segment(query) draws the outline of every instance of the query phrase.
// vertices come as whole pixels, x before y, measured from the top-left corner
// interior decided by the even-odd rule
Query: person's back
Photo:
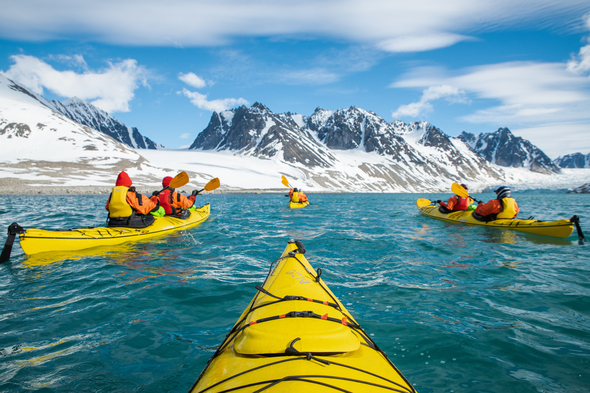
[[[299,196],[299,192],[297,188],[294,188],[290,194],[291,199],[290,197],[291,202],[295,203],[299,203],[300,201]]]
[[[162,180],[162,185],[165,189],[161,192],[154,192],[153,195],[157,195],[160,203],[164,210],[166,215],[182,216],[183,209],[193,208],[196,197],[196,192],[188,198],[180,193],[176,192],[174,188],[168,188],[173,178],[168,176]]]
[[[479,220],[486,221],[498,219],[511,219],[516,218],[519,212],[519,208],[514,198],[511,197],[511,192],[509,188],[505,186],[502,186],[495,190],[497,198],[489,201],[486,203],[479,203],[477,207],[473,213],[473,217]]]
[[[153,198],[151,199],[135,191],[135,187],[132,187],[132,182],[127,173],[123,170],[118,176],[116,183],[106,203],[105,208],[109,213],[108,222],[108,226],[143,227],[147,226],[154,222],[154,218],[148,213],[155,212],[159,207],[157,200]]]

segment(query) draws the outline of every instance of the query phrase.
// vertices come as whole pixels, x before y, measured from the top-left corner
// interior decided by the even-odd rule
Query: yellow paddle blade
[[[286,177],[283,174],[282,179],[282,184],[286,186],[286,187],[290,187],[289,183]]]
[[[220,185],[220,181],[218,178],[214,178],[205,185],[204,190],[209,191],[211,191],[217,189]]]
[[[456,183],[453,183],[451,188],[452,192],[461,197],[465,197],[463,198],[469,197],[468,191],[465,188],[459,184],[455,182]]]
[[[428,199],[423,198],[419,198],[416,202],[417,207],[419,208],[430,205],[431,203],[432,202]]]
[[[183,171],[175,176],[171,181],[168,187],[171,188],[177,188],[181,187],[185,185],[189,182],[189,177],[187,173]]]

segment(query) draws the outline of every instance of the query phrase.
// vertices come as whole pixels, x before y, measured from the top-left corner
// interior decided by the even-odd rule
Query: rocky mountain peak
[[[463,141],[468,145],[476,152],[487,160],[500,166],[517,168],[522,167],[530,169],[532,171],[542,173],[559,173],[560,169],[546,154],[527,140],[514,136],[508,128],[505,127],[491,133],[483,133],[476,137],[474,135],[463,132],[458,138]]]

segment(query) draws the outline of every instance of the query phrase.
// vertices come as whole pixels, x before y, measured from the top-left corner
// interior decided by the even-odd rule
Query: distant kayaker
[[[182,213],[187,211],[184,209],[190,209],[194,207],[194,203],[199,191],[195,190],[192,193],[188,198],[180,193],[176,192],[174,188],[169,188],[169,186],[174,177],[168,176],[162,180],[163,191],[154,191],[153,196],[157,196],[160,204],[163,208],[166,215],[178,216],[182,218],[187,218],[191,214]]]
[[[439,201],[439,211],[442,213],[447,214],[453,211],[466,211],[473,202],[474,200],[470,197],[462,197],[458,195],[453,195],[446,203],[443,201]],[[464,184],[460,184],[467,192],[468,187]]]
[[[303,203],[307,201],[308,201],[308,199],[306,195],[301,191],[300,192],[297,188],[293,188],[289,191],[289,195],[291,202],[296,203]]]
[[[506,186],[501,186],[494,191],[498,197],[486,203],[480,202],[473,213],[473,217],[481,221],[490,221],[498,219],[511,219],[515,218],[519,212],[519,208],[514,198],[511,198],[511,190]]]
[[[157,213],[160,208],[158,198],[153,196],[150,198],[137,192],[134,186],[132,188],[132,182],[128,174],[124,171],[119,173],[116,181],[116,185],[113,189],[107,201],[105,208],[109,213],[108,222],[108,226],[118,226],[139,228],[147,226],[154,222],[154,217],[149,213]]]

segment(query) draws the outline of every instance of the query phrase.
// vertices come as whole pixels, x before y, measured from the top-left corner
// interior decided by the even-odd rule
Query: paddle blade
[[[419,198],[416,202],[417,207],[419,208],[427,206],[431,204],[431,201],[428,199],[423,198]]]
[[[181,187],[185,185],[189,182],[189,177],[187,173],[183,171],[175,176],[171,181],[168,187],[171,188],[177,188]]]
[[[468,191],[465,188],[459,184],[455,182],[456,183],[453,183],[451,188],[452,192],[461,197],[465,197],[463,198],[469,197]]]
[[[211,191],[217,189],[220,185],[220,181],[218,178],[214,178],[205,185],[204,190],[207,191]]]
[[[289,183],[286,177],[283,174],[282,179],[282,184],[286,186],[286,187],[290,187]]]

